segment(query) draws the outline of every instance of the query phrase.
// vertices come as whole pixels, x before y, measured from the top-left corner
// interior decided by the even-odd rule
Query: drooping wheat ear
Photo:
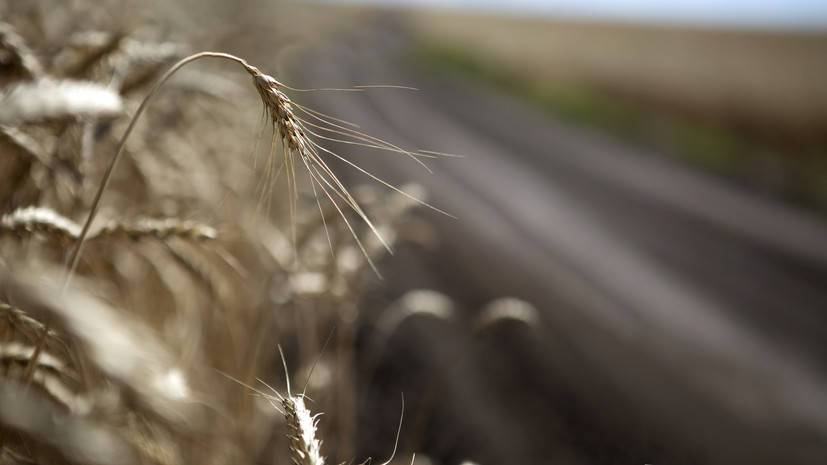
[[[303,396],[288,396],[281,401],[288,428],[288,437],[292,462],[296,465],[324,465],[324,459],[321,454],[321,441],[315,438],[319,414],[312,415],[305,405]]]
[[[152,219],[147,218],[132,222],[124,222],[114,221],[110,222],[94,233],[93,238],[99,238],[113,236],[125,236],[131,239],[135,240],[147,237],[162,239],[173,237],[196,240],[209,240],[217,238],[217,231],[213,227],[192,221],[182,220],[176,218]]]
[[[246,68],[253,78],[254,84],[265,106],[266,111],[270,114],[271,120],[278,130],[278,134],[290,150],[299,153],[305,153],[308,149],[307,137],[298,126],[291,102],[288,96],[279,89],[285,87],[271,76],[260,72],[257,68],[250,66]]]
[[[433,152],[421,151],[414,153],[345,126],[351,124],[292,102],[281,89],[292,89],[247,63],[244,59],[229,54],[217,52],[200,52],[182,59],[165,72],[148,93],[132,117],[119,143],[115,154],[105,172],[84,225],[77,245],[70,254],[67,275],[67,283],[72,277],[90,229],[115,168],[123,153],[127,139],[153,97],[164,84],[180,69],[191,62],[208,57],[227,60],[241,65],[252,78],[276,131],[274,132],[285,146],[285,156],[279,172],[283,169],[288,173],[288,190],[294,199],[297,194],[295,179],[296,164],[301,163],[311,177],[311,184],[320,211],[319,190],[337,210],[374,270],[378,273],[368,254],[338,203],[340,202],[357,213],[383,245],[390,251],[389,247],[360,206],[321,157],[321,152],[331,155],[375,180],[426,206],[445,214],[450,215],[422,201],[373,175],[345,158],[325,148],[310,138],[308,134],[321,139],[341,142],[403,154],[425,166],[419,158],[432,158],[444,155]],[[270,157],[268,161],[268,181],[273,181],[278,176]],[[312,130],[331,134],[327,137]],[[294,109],[303,113],[304,117],[299,117]],[[265,188],[265,192],[273,185],[269,184]]]
[[[37,57],[29,48],[21,36],[16,32],[12,26],[6,23],[0,22],[0,61],[13,64],[19,67],[28,79],[35,79],[40,77],[43,73],[43,67]]]
[[[49,78],[42,78],[37,80],[14,85],[7,91],[0,93],[0,124],[18,125],[23,123],[58,120],[68,120],[82,118],[106,118],[118,115],[123,107],[120,95],[107,87],[91,82],[68,80],[57,80]]]
[[[316,142],[307,134],[327,140],[342,141],[315,133],[308,126],[343,134],[355,140],[345,142],[397,151],[402,150],[392,146],[382,147],[367,136],[347,128],[341,127],[354,133],[349,133],[338,130],[339,124],[327,120],[318,113],[294,104],[282,90],[287,87],[271,76],[261,72],[255,67],[247,65],[246,70],[251,76],[273,126],[284,148],[284,161],[276,173],[272,160],[268,159],[267,170],[276,174],[286,171],[288,193],[290,201],[291,224],[294,224],[295,209],[294,204],[298,193],[296,179],[296,166],[303,166],[310,178],[310,182],[321,215],[324,216],[319,198],[320,193],[330,202],[339,214],[362,252],[375,272],[379,274],[366,249],[338,203],[342,202],[346,208],[353,210],[367,225],[383,246],[390,252],[390,247],[358,203],[324,160],[320,151],[338,159],[392,188],[397,189]],[[294,109],[300,109],[308,115],[330,125],[325,127],[303,119],[297,115]],[[265,196],[270,186],[265,186]],[[293,242],[296,242],[294,230]],[[324,225],[327,231],[326,221]]]

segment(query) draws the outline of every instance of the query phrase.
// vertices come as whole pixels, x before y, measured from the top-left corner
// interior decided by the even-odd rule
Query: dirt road
[[[401,66],[393,60],[405,49],[403,40],[388,31],[367,31],[347,41],[321,48],[305,63],[316,82],[301,82],[309,86],[389,83],[419,86],[420,92],[385,90],[311,98],[315,108],[357,122],[368,132],[403,146],[465,154],[466,158],[438,161],[432,174],[396,155],[344,146],[335,147],[362,166],[393,182],[416,181],[428,187],[431,201],[459,218],[422,213],[434,224],[442,243],[435,252],[404,251],[385,263],[388,288],[434,286],[455,299],[469,313],[494,298],[506,295],[527,299],[541,311],[539,328],[508,328],[482,338],[469,334],[463,324],[417,323],[410,338],[388,353],[386,364],[419,350],[428,382],[440,387],[435,410],[450,421],[426,426],[420,448],[456,461],[475,456],[482,463],[722,463],[821,463],[827,451],[827,226],[821,219],[599,133],[564,124],[495,92],[469,83],[436,78]],[[388,396],[390,407],[398,401],[398,384]],[[350,180],[367,181],[354,173]]]

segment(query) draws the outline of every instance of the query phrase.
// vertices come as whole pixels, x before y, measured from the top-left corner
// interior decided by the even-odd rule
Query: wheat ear
[[[13,234],[19,236],[31,234],[39,234],[65,242],[70,242],[77,238],[81,229],[79,225],[48,208],[36,207],[24,207],[5,215],[0,218],[0,234]]]
[[[200,223],[172,218],[155,219],[151,218],[142,218],[137,220],[127,222],[111,221],[88,236],[86,240],[101,239],[120,236],[135,240],[146,238],[154,238],[162,240],[174,237],[191,240],[208,240],[215,239],[218,233],[213,227]],[[24,207],[0,217],[0,237],[4,234],[13,234],[19,236],[38,234],[64,242],[72,242],[80,238],[81,226],[52,210],[44,207]]]
[[[17,125],[21,123],[86,118],[114,117],[122,111],[122,100],[120,95],[107,87],[91,82],[71,80],[58,80],[50,78],[42,78],[34,81],[17,84],[0,94],[0,124]]]
[[[292,462],[296,465],[324,465],[324,459],[321,455],[321,441],[315,438],[319,414],[311,415],[310,411],[306,408],[303,396],[286,396],[281,402],[287,423],[290,452]]]
[[[113,236],[125,236],[133,240],[145,237],[154,237],[160,239],[175,237],[196,240],[209,240],[217,238],[217,231],[212,227],[200,223],[173,218],[157,219],[146,218],[131,222],[123,222],[113,221],[104,226],[93,235],[94,238]]]

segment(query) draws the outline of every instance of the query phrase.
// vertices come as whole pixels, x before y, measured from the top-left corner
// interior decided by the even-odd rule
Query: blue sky
[[[324,0],[337,3],[370,3],[476,9],[522,13],[546,13],[550,15],[674,23],[724,25],[755,27],[827,29],[827,0],[543,0]]]

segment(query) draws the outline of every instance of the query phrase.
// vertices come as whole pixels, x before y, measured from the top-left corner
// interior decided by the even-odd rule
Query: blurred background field
[[[560,117],[608,131],[639,143],[654,145],[664,152],[713,171],[733,177],[757,189],[826,211],[827,201],[827,90],[823,84],[827,72],[827,34],[816,31],[731,29],[702,25],[668,25],[526,17],[439,11],[412,14],[420,45],[417,51],[420,63],[439,71],[456,73],[491,84],[543,107]]]
[[[320,463],[296,453],[294,423],[268,385],[284,393],[289,373],[294,395],[307,385],[307,407],[320,416],[316,432],[326,464],[382,460],[393,451],[402,393],[406,402],[394,464],[426,464],[727,465],[821,464],[827,456],[827,94],[827,10],[817,2],[594,2],[389,0],[370,2],[38,0],[0,0],[0,226],[0,464],[69,463],[186,465]],[[343,197],[321,195],[324,184],[296,163],[296,186],[275,174],[283,162],[279,127],[270,127],[250,76],[234,63],[198,61],[181,70],[155,99],[132,136],[106,196],[74,285],[60,292],[61,275],[118,139],[150,87],[174,61],[202,49],[233,53],[282,82],[304,132],[392,247],[388,254],[359,211]],[[97,114],[46,105],[44,121],[23,110],[58,96],[51,80],[80,80],[118,103],[122,110]],[[578,14],[553,8],[575,4]],[[700,20],[694,7],[712,8]]]

